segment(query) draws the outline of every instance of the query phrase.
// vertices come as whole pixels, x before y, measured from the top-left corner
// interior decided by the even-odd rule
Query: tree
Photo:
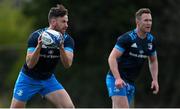
[[[19,7],[15,7],[11,1],[9,0],[2,0],[0,4],[0,23],[1,27],[0,32],[0,58],[1,56],[0,63],[0,74],[1,72],[0,80],[1,85],[0,90],[1,90],[0,107],[9,107],[9,104],[11,100],[11,96],[8,95],[11,94],[12,94],[13,89],[14,81],[17,77],[19,71],[17,71],[17,69],[19,70],[22,64],[23,63],[21,58],[24,58],[25,53],[20,50],[24,50],[26,46],[25,43],[28,38],[28,34],[32,31],[32,24],[33,20],[28,17],[25,17],[22,13],[20,8]]]

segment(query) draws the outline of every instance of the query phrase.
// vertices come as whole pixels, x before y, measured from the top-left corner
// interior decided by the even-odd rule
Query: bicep
[[[30,47],[27,49],[26,58],[26,62],[28,62],[32,55],[35,49],[35,47]]]
[[[118,48],[113,48],[113,49],[110,54],[109,58],[113,58],[116,59],[122,56],[123,52],[117,49]]]
[[[37,46],[39,34],[37,33],[32,33],[29,37],[27,45],[27,52],[26,57],[26,61],[30,58],[35,50],[36,46]]]
[[[74,55],[73,52],[67,50],[65,51],[68,57],[68,58],[72,60]]]
[[[116,59],[122,56],[123,53],[125,52],[127,44],[128,44],[129,40],[129,38],[125,36],[120,36],[122,37],[118,37],[118,39],[112,51],[111,50],[111,54],[110,54],[109,58],[115,58]]]

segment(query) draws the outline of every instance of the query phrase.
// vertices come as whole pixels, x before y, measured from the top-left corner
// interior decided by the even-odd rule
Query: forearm
[[[117,60],[113,58],[109,57],[108,61],[110,69],[115,79],[121,79],[120,73],[119,73]]]
[[[35,49],[35,50],[32,54],[28,55],[27,54],[26,62],[28,67],[31,68],[32,68],[37,64],[38,60],[39,60],[41,47],[39,46],[38,45]]]
[[[72,58],[71,56],[67,56],[69,55],[65,52],[64,48],[61,48],[60,51],[60,58],[62,63],[65,68],[69,68],[72,64],[73,59]]]
[[[149,62],[149,66],[151,74],[153,80],[158,81],[158,61],[156,60],[152,62]]]
[[[157,94],[159,91],[158,78],[158,65],[157,56],[153,56],[149,58],[149,66],[151,73],[152,78],[151,89],[152,89],[154,94]]]

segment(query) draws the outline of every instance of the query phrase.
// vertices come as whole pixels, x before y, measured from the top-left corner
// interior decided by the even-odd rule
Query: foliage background
[[[179,35],[180,25],[179,19],[180,15],[180,1],[176,0],[160,0],[156,1],[152,0],[148,0],[144,1],[140,0],[99,0],[95,1],[83,0],[33,0],[0,0],[0,68],[0,107],[5,108],[9,107],[11,100],[14,83],[23,64],[25,59],[26,49],[26,42],[29,34],[36,29],[48,26],[47,15],[50,8],[58,3],[63,4],[69,9],[69,27],[68,32],[74,39],[76,44],[75,57],[73,65],[70,69],[66,70],[59,65],[56,74],[58,79],[63,85],[69,93],[76,107],[111,107],[111,101],[107,94],[105,83],[105,78],[108,68],[107,58],[113,47],[116,41],[116,38],[123,33],[135,28],[134,17],[134,13],[140,8],[147,7],[151,9],[153,18],[153,24],[152,33],[157,37],[157,46],[159,61],[159,75],[160,93],[156,96],[151,93],[150,87],[151,79],[147,63],[143,68],[140,76],[137,81],[137,87],[134,105],[137,107],[180,107],[179,100],[180,102],[180,74],[179,59],[180,53],[179,49],[180,45],[179,43],[180,39]],[[35,96],[28,102],[27,107],[54,107],[49,102],[37,95]]]

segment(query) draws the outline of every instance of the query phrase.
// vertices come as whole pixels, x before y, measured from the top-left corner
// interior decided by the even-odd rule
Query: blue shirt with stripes
[[[21,71],[27,75],[33,78],[33,79],[44,80],[50,78],[52,74],[53,74],[58,63],[60,59],[60,54],[59,47],[54,47],[43,45],[40,51],[40,56],[38,61],[36,65],[32,68],[28,68],[26,61],[21,70]],[[40,29],[34,32],[29,36],[27,48],[27,52],[33,52],[35,49],[38,43],[38,38],[41,34],[41,33],[47,29],[48,28],[42,28],[44,29]],[[65,51],[73,52],[74,50],[74,42],[73,38],[68,34],[66,33],[63,35],[64,39],[64,47]]]
[[[156,55],[156,51],[155,40],[154,36],[150,33],[146,33],[147,38],[141,39],[137,34],[136,29],[133,30],[128,32],[118,37],[117,41],[114,47],[115,48],[121,52],[123,53],[122,56],[117,59],[118,65],[118,69],[120,73],[121,77],[122,78],[127,81],[130,82],[134,83],[134,82],[138,76],[143,65],[148,56],[152,56]],[[112,74],[111,70],[110,73],[111,74]]]

